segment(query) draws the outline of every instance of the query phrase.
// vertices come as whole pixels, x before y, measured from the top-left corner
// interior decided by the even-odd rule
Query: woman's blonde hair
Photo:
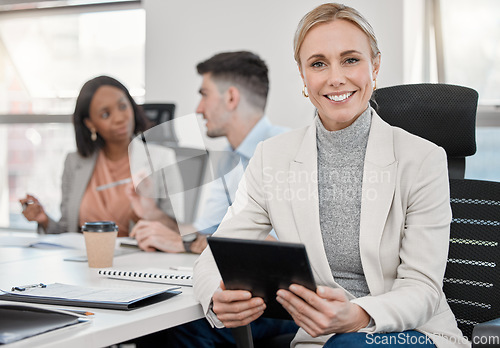
[[[309,30],[318,24],[331,22],[336,19],[341,19],[346,20],[352,23],[362,30],[368,37],[372,52],[372,58],[375,58],[380,52],[373,29],[367,20],[355,9],[345,5],[336,3],[326,3],[315,8],[304,16],[299,23],[294,38],[294,58],[300,67],[300,61],[299,52],[305,37]]]

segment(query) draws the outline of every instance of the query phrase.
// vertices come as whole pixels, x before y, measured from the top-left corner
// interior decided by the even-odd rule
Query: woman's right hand
[[[48,224],[48,217],[45,212],[43,208],[39,202],[37,198],[31,195],[27,194],[25,198],[19,200],[23,208],[22,214],[25,216],[28,221],[35,221],[42,225],[45,229]]]
[[[252,295],[249,291],[241,290],[226,290],[223,282],[221,281],[219,290],[212,296],[213,304],[212,310],[217,316],[219,320],[223,323],[226,328],[232,328],[247,325],[261,316],[265,310],[266,306],[262,298],[258,297],[252,297]]]

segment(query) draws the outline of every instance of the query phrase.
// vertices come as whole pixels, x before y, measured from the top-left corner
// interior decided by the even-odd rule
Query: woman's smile
[[[331,101],[336,102],[338,103],[347,101],[355,92],[348,92],[344,93],[334,93],[325,95],[325,97],[329,99]]]

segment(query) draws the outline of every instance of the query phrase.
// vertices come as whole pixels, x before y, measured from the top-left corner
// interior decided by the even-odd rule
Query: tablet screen
[[[314,291],[316,287],[304,244],[273,241],[251,240],[216,237],[209,237],[207,240],[227,290],[248,290],[256,297],[263,297],[267,307],[263,315],[265,317],[284,319],[291,319],[290,315],[276,300],[277,289],[287,289],[293,283],[302,285]]]

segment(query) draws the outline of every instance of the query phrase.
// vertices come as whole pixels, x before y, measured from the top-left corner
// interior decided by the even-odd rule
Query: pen
[[[93,312],[78,310],[69,309],[61,308],[60,308],[56,310],[58,310],[70,312],[77,314],[87,316],[91,316],[95,314]]]
[[[176,267],[169,267],[170,269],[180,271],[187,271],[192,272],[193,270],[193,268],[191,267],[185,267],[180,266]]]
[[[45,288],[48,286],[42,283],[37,283],[39,284],[33,284],[21,286],[12,287],[11,291],[25,291],[26,289],[39,287],[41,288]]]
[[[26,201],[26,202],[22,204],[22,206],[23,212],[27,207],[29,205],[34,204],[34,201],[33,200],[30,200]]]

